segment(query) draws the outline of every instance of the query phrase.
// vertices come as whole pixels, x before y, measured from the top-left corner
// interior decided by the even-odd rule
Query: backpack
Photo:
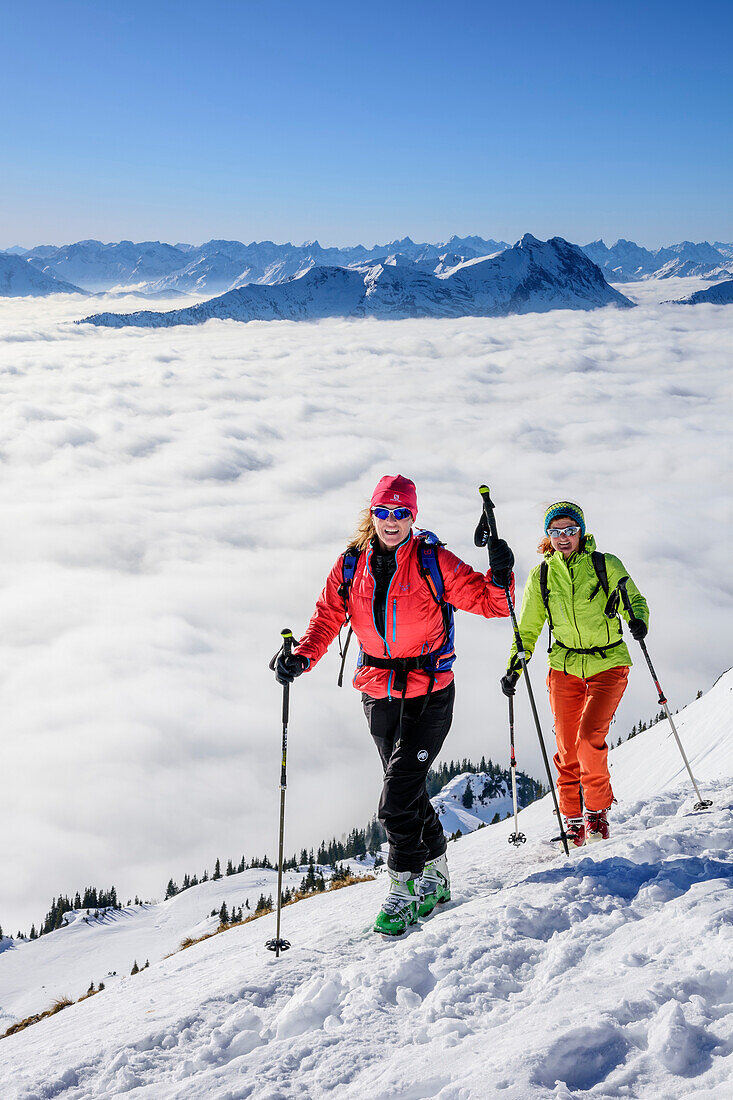
[[[420,668],[429,674],[432,680],[438,672],[450,671],[456,658],[454,647],[454,607],[444,599],[444,582],[438,559],[437,549],[444,545],[431,531],[420,531],[414,536],[418,542],[418,562],[419,570],[433,599],[440,608],[443,620],[445,638],[442,647],[430,654],[426,654]],[[350,624],[349,601],[350,591],[361,551],[352,545],[344,552],[342,560],[342,581],[337,592],[343,598],[346,617],[345,625]],[[353,630],[350,625],[345,643],[341,646],[341,637],[339,631],[339,651],[342,659],[337,686],[342,687],[345,661]]]
[[[601,589],[608,599],[609,593],[609,587],[605,554],[594,549],[591,553],[591,560],[599,582],[589,598],[589,602],[593,600]],[[539,578],[540,592],[545,609],[548,623],[548,654],[552,648],[553,625],[549,605],[549,594],[548,581],[549,563],[545,558],[540,565]],[[612,645],[604,648],[613,648]]]

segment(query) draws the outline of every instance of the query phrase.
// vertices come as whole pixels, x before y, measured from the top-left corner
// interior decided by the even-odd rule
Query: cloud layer
[[[649,645],[673,707],[681,705],[731,664],[733,584],[729,572],[731,451],[729,357],[733,313],[725,307],[686,309],[654,304],[638,308],[493,319],[241,324],[215,321],[194,329],[114,331],[75,327],[78,299],[1,303],[0,548],[0,696],[4,718],[0,827],[5,855],[0,922],[13,931],[41,918],[54,893],[114,882],[122,895],[160,896],[167,878],[213,866],[214,858],[276,850],[280,695],[266,667],[283,626],[302,631],[330,565],[344,546],[377,478],[386,472],[402,472],[418,482],[421,521],[476,567],[486,564],[471,542],[483,480],[492,486],[499,524],[518,556],[518,589],[534,562],[544,505],[561,495],[581,500],[600,548],[619,554],[652,605]],[[336,688],[337,658],[331,655],[293,690],[286,847],[307,846],[370,817],[380,788],[379,767],[355,691]],[[509,646],[509,626],[461,615],[458,622],[458,704],[445,755],[506,757],[506,714],[497,684]],[[658,709],[645,666],[637,663],[613,736]],[[518,705],[519,766],[542,775],[536,739],[523,698]],[[543,643],[532,666],[537,693],[544,697]]]

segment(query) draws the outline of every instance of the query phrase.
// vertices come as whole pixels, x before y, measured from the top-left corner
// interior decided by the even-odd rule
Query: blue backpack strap
[[[443,646],[434,655],[433,672],[449,671],[455,661],[454,638],[454,607],[444,599],[445,586],[439,562],[439,548],[444,545],[432,532],[419,532],[418,559],[421,573],[433,598],[440,608],[442,613],[445,635]]]
[[[361,551],[356,547],[352,546],[347,548],[342,557],[342,581],[338,591],[344,602],[345,622],[350,624],[349,599],[350,592]],[[341,664],[338,679],[338,686],[342,687],[345,662],[353,631],[349,624],[345,644],[341,644],[341,631],[339,631],[339,651],[341,658]]]

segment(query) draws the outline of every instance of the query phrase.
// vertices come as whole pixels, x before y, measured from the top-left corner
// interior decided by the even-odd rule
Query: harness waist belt
[[[409,672],[424,670],[433,658],[433,654],[427,653],[411,657],[397,658],[386,658],[376,657],[362,652],[360,663],[361,667],[371,667],[388,670],[394,673],[393,686],[395,692],[402,695],[404,700],[407,688],[407,680]],[[427,670],[430,680],[427,697],[431,695],[436,673],[435,670]]]
[[[569,653],[577,653],[605,657],[607,650],[615,648],[623,644],[623,639],[601,646],[586,648],[579,648],[569,647],[565,645],[559,639],[555,638],[555,644]]]
[[[424,669],[433,655],[428,653],[406,658],[383,658],[372,656],[363,651],[361,659],[361,667],[373,667],[406,674],[411,671]]]

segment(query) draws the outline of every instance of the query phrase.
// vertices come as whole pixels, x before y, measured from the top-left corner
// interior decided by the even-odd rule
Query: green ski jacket
[[[566,560],[559,552],[546,552],[548,601],[553,630],[553,643],[549,655],[549,667],[584,679],[608,669],[633,664],[627,647],[622,640],[621,623],[616,619],[607,619],[604,613],[607,598],[599,582],[591,555],[595,548],[593,535],[586,535],[583,547]],[[519,630],[528,661],[547,618],[540,587],[540,564],[530,572],[524,592],[519,624]],[[628,577],[627,589],[634,615],[648,625],[649,613],[646,601],[630,578],[620,559],[610,554],[605,554],[609,591],[613,592],[621,578]],[[520,670],[514,642],[510,650],[509,671]],[[577,649],[602,649],[595,653],[577,653]],[[628,621],[629,616],[621,605],[619,613]]]

